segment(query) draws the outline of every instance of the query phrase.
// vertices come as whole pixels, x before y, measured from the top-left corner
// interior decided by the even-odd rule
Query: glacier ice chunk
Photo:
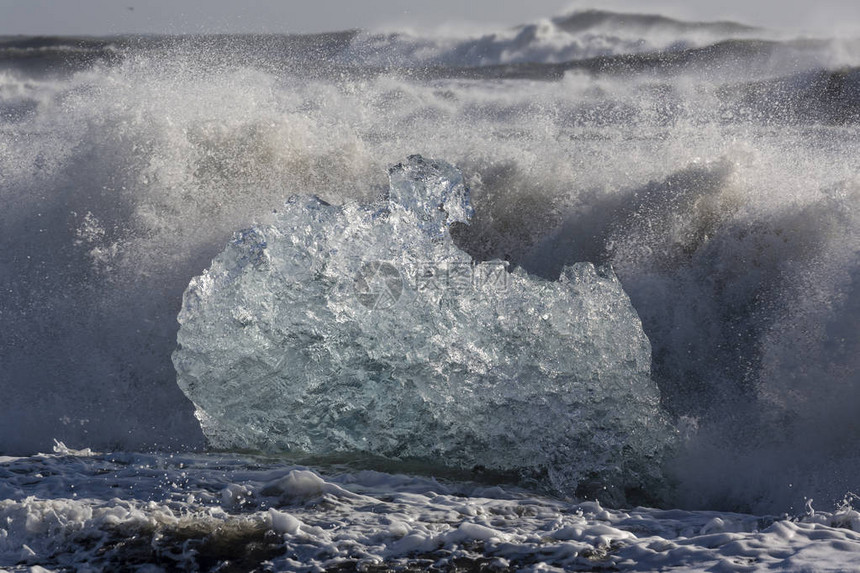
[[[202,275],[193,279],[184,294],[177,348],[173,357],[180,387],[194,403],[205,435],[213,447],[313,453],[359,452],[400,459],[413,458],[465,469],[479,467],[538,480],[568,494],[597,484],[620,491],[637,487],[659,475],[659,458],[672,436],[660,407],[658,390],[650,377],[650,346],[636,313],[611,269],[580,263],[565,268],[559,281],[541,280],[497,261],[476,263],[452,242],[447,226],[468,223],[473,211],[461,173],[450,165],[413,156],[391,169],[388,202],[332,206],[310,195],[290,198],[273,224],[240,231]]]
[[[445,237],[447,228],[454,223],[469,223],[474,214],[467,186],[460,171],[447,163],[428,161],[419,155],[409,157],[406,163],[397,164],[389,169],[390,188],[388,194],[390,209],[403,209],[412,213],[417,220],[420,228],[435,238]]]

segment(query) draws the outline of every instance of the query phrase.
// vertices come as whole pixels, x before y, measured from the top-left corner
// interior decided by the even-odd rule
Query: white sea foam
[[[860,551],[860,515],[847,503],[833,512],[814,511],[811,504],[797,516],[760,516],[718,512],[644,509],[612,510],[593,502],[575,503],[531,495],[519,489],[456,481],[442,481],[374,471],[312,470],[269,459],[217,454],[172,456],[114,453],[82,457],[65,452],[0,461],[4,499],[0,503],[0,566],[8,571],[65,570],[89,571],[147,567],[151,570],[212,569],[220,565],[248,569],[265,564],[274,571],[315,571],[333,567],[378,568],[480,566],[502,571],[572,571],[604,568],[646,572],[666,567],[683,572],[713,567],[739,571],[800,570],[845,571]]]

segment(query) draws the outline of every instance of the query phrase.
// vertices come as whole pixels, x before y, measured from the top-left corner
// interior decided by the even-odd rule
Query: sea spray
[[[182,292],[217,256],[237,230],[269,224],[287,196],[314,193],[333,205],[370,200],[387,187],[384,170],[411,152],[444,159],[463,169],[477,213],[469,226],[451,233],[457,248],[477,261],[501,260],[530,274],[555,281],[566,263],[611,263],[651,342],[654,379],[665,407],[690,437],[673,470],[677,495],[665,504],[778,511],[803,507],[806,496],[825,506],[856,487],[855,437],[857,252],[857,78],[855,41],[795,40],[748,28],[710,29],[698,40],[660,24],[655,38],[644,32],[648,17],[597,18],[573,33],[545,23],[528,33],[500,31],[491,43],[518,61],[481,60],[481,38],[457,38],[421,59],[385,59],[385,51],[436,42],[416,34],[371,35],[380,61],[364,60],[366,35],[352,33],[307,37],[123,38],[105,44],[44,39],[26,47],[6,40],[0,84],[0,277],[2,322],[0,448],[5,453],[47,451],[56,437],[75,447],[202,446],[203,440],[190,403],[180,394],[171,362]],[[588,44],[585,59],[550,50],[555,38]],[[640,35],[646,52],[630,53],[623,38]],[[452,49],[462,52],[461,65],[437,58]]]

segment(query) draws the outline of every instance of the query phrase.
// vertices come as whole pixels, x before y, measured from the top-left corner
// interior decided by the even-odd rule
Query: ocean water
[[[729,22],[696,23],[651,16],[582,11],[483,35],[353,31],[319,35],[72,38],[0,38],[0,541],[0,570],[490,570],[860,570],[860,518],[853,507],[860,485],[860,155],[860,39],[803,37]],[[417,154],[442,167],[442,180],[469,197],[449,224],[436,225],[436,211],[400,215],[392,197],[407,205],[395,174]],[[404,309],[403,285],[389,308],[368,289],[368,268],[387,288],[406,252],[425,274],[468,268],[471,291],[447,289],[416,310]],[[504,279],[502,290],[474,291],[475,274]],[[299,396],[299,380],[312,380],[317,403]],[[394,205],[379,219],[375,209],[385,197]]]

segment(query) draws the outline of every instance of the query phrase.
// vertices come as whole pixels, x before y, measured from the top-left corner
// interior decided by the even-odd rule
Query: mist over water
[[[344,34],[309,37],[120,38],[102,42],[53,41],[51,47],[0,44],[0,379],[0,454],[46,451],[55,437],[76,448],[200,448],[205,444],[190,403],[178,388],[172,362],[183,290],[223,249],[235,231],[269,221],[290,194],[313,193],[333,204],[374,198],[387,187],[387,168],[416,152],[458,165],[471,189],[475,219],[454,241],[477,260],[503,259],[535,276],[556,280],[563,266],[582,261],[612,264],[652,346],[652,376],[681,439],[664,473],[672,488],[665,505],[770,511],[801,507],[806,496],[829,505],[858,487],[857,416],[860,405],[860,188],[857,151],[860,84],[856,42],[790,39],[738,25],[706,25],[594,13],[544,22],[477,38],[425,38],[411,34]]]

